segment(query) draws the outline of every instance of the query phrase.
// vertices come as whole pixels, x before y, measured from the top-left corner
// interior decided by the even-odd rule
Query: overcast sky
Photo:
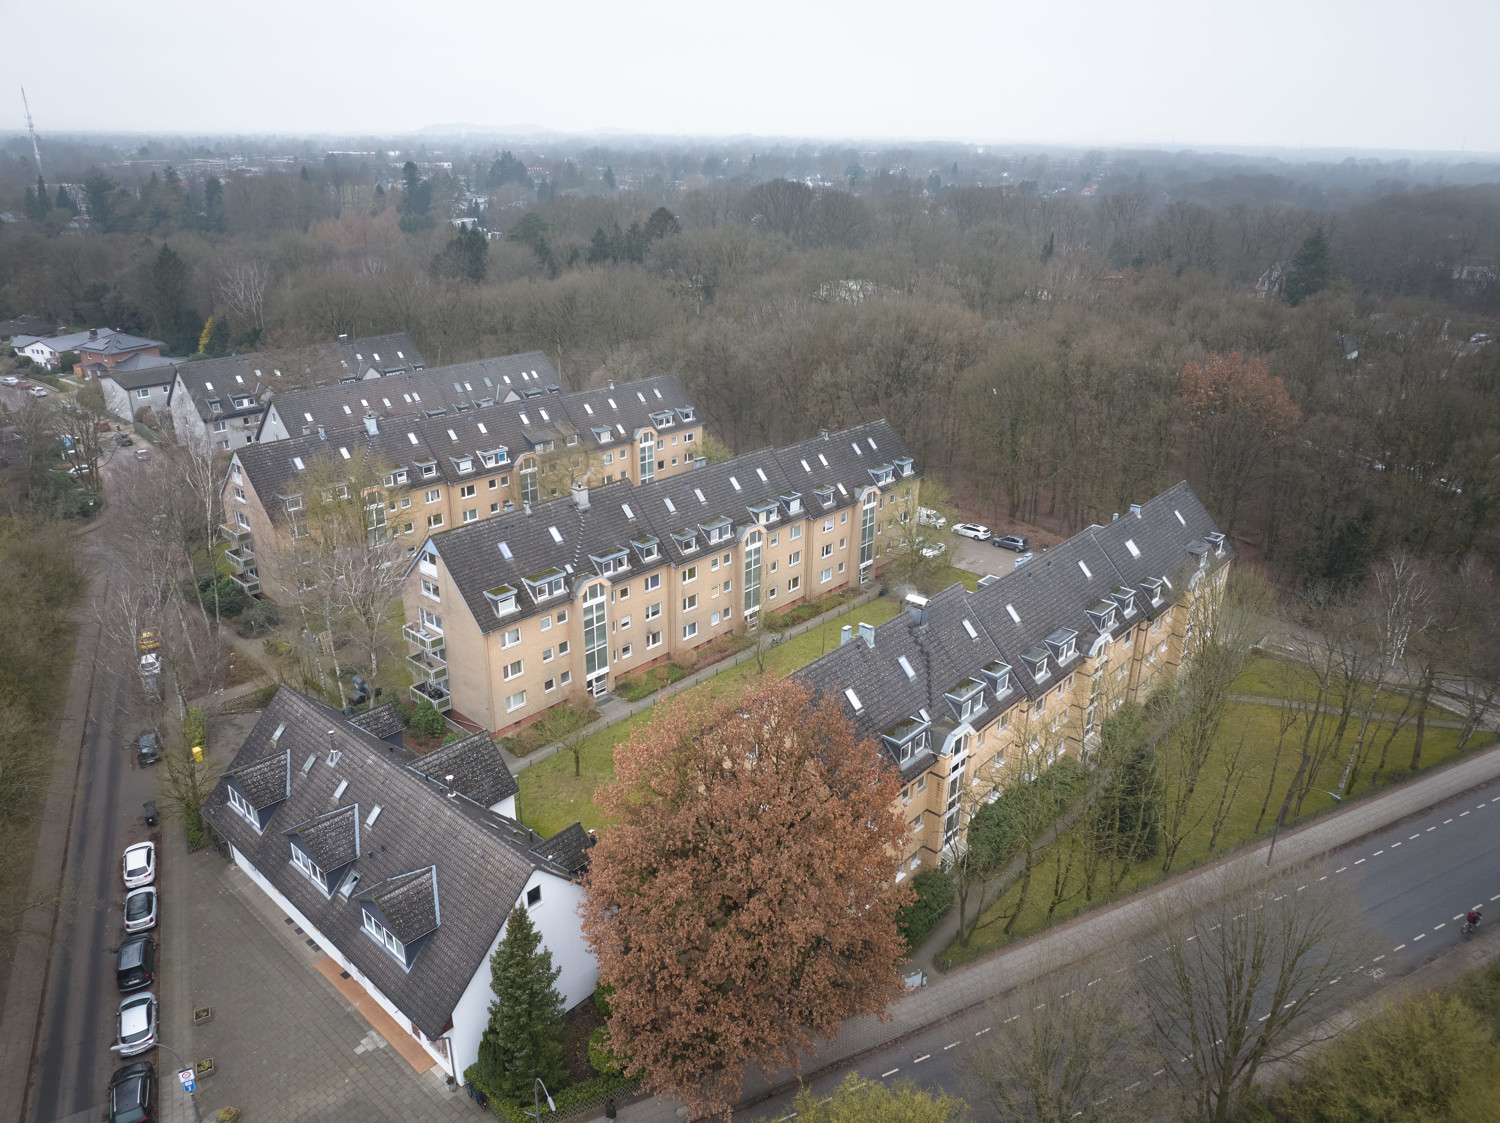
[[[326,0],[255,0],[240,4],[185,3],[180,0],[51,0],[40,8],[9,0],[6,26],[43,16],[44,50],[12,38],[3,69],[25,85],[38,129],[394,135],[441,123],[680,134],[1116,145],[1325,147],[1500,152],[1500,0],[1144,0],[989,0],[921,4],[888,0],[758,0],[754,3],[443,0],[334,4]],[[23,127],[19,96],[12,85],[0,123]]]

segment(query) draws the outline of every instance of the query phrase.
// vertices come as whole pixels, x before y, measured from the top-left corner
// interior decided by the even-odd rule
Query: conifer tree
[[[504,936],[491,959],[492,987],[496,1000],[491,1004],[489,1024],[481,1040],[477,1061],[482,1085],[508,1096],[518,1096],[529,1090],[535,1077],[554,1087],[565,1078],[563,1002],[554,985],[561,969],[552,967],[551,952],[541,947],[541,937],[524,907],[518,904],[511,912]]]

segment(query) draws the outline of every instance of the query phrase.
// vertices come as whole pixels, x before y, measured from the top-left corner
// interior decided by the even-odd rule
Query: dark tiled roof
[[[588,852],[591,847],[590,837],[580,823],[574,823],[555,834],[533,848],[534,852],[575,874],[588,864]]]
[[[488,733],[482,731],[462,740],[450,743],[419,757],[409,765],[411,769],[442,785],[454,789],[480,806],[489,807],[519,792],[519,787],[504,760],[503,755]]]
[[[935,742],[958,725],[958,714],[946,694],[966,678],[983,680],[982,669],[997,662],[1010,666],[1010,692],[997,701],[987,681],[985,699],[992,713],[1049,688],[1087,654],[1101,632],[1091,612],[1107,601],[1116,608],[1115,629],[1127,622],[1113,595],[1123,585],[1138,591],[1140,581],[1164,578],[1179,585],[1199,563],[1191,548],[1215,531],[1213,521],[1186,484],[1180,484],[1113,523],[1089,528],[1022,565],[987,581],[973,594],[957,584],[928,599],[925,625],[909,610],[874,628],[872,645],[856,631],[850,641],[795,673],[817,693],[838,698],[864,737],[878,737],[926,709],[932,721]],[[1050,671],[1040,682],[1029,672],[1024,656],[1046,652]],[[1054,644],[1066,635],[1073,635],[1076,654],[1059,668]],[[1137,592],[1129,622],[1151,617],[1155,609]],[[922,769],[921,759],[906,766],[908,776]],[[857,711],[846,692],[852,690],[860,705]],[[1141,555],[1137,559],[1126,544],[1128,538]]]
[[[394,702],[386,702],[356,714],[349,719],[351,723],[379,738],[386,739],[403,733],[405,728],[400,714]]]
[[[433,536],[428,543],[438,553],[483,632],[492,631],[543,610],[552,602],[534,600],[526,580],[551,571],[564,575],[569,585],[598,571],[592,558],[627,549],[632,567],[649,566],[636,543],[652,540],[661,557],[677,565],[712,555],[705,527],[720,523],[736,529],[757,522],[753,507],[776,506],[784,520],[789,509],[783,497],[797,496],[796,502],[816,516],[825,509],[808,486],[797,484],[792,473],[833,490],[829,512],[852,504],[862,488],[872,484],[869,441],[878,443],[881,466],[908,453],[888,423],[879,421],[785,450],[761,450],[637,487],[620,483],[589,489],[586,510],[568,498],[491,518]],[[517,609],[498,619],[486,593],[506,585],[517,591]],[[815,443],[818,449],[808,452],[809,470],[801,467],[804,449]],[[694,549],[688,550],[680,536],[696,535]],[[862,442],[866,452],[853,452],[854,441]]]
[[[437,896],[436,866],[432,866],[388,879],[361,897],[377,904],[394,935],[404,944],[410,945],[438,928],[440,911]]]
[[[173,381],[175,364],[173,360],[159,355],[135,354],[110,368],[90,364],[92,369],[98,370],[98,377],[112,379],[124,389],[130,390],[151,386],[170,385]]]
[[[285,832],[297,835],[310,857],[325,872],[345,866],[359,857],[359,808],[356,803],[324,814]]]
[[[287,797],[289,789],[290,763],[289,753],[284,751],[248,760],[246,764],[228,769],[252,807],[258,810]]]
[[[107,333],[100,331],[98,338],[82,340],[75,349],[104,355],[123,354],[163,346],[161,341],[138,337],[125,333],[111,331]]]
[[[222,782],[204,807],[205,816],[224,837],[430,1038],[440,1036],[468,983],[480,969],[509,912],[535,870],[566,878],[569,871],[530,850],[539,841],[527,830],[445,792],[406,767],[414,757],[347,722],[339,712],[285,687],[274,697],[230,764],[231,773],[241,774],[273,755],[284,777],[287,757],[291,758],[290,793],[260,835],[228,805]],[[353,900],[326,896],[291,863],[287,830],[334,810],[333,794],[343,780],[348,782],[339,800],[359,809],[360,853],[352,868],[361,878]],[[422,927],[420,890],[402,890],[403,876],[431,868],[438,925],[426,935],[408,970],[362,930],[360,899],[371,897],[369,887],[395,882],[398,923]],[[336,764],[328,765],[331,747],[340,750]],[[285,723],[274,748],[271,733]]]

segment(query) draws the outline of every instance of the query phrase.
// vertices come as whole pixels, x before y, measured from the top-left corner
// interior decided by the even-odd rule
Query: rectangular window
[[[791,553],[788,558],[788,566],[790,567],[799,565],[801,561],[801,551],[799,550]]]
[[[463,510],[462,519],[462,523],[469,523],[478,520],[478,512],[477,508]]]
[[[646,645],[648,650],[661,645],[662,641],[662,632],[656,631],[647,633]]]
[[[565,670],[559,677],[559,681],[560,685],[568,685],[571,681],[572,676],[570,670]]]
[[[717,626],[720,619],[719,613],[716,612],[711,614],[710,621],[710,626]]]
[[[570,645],[569,641],[565,640],[559,643],[557,649],[559,657],[568,654],[570,650]]]
[[[787,581],[787,588],[789,593],[796,591],[800,588],[801,576],[792,576]]]
[[[825,543],[821,549],[820,557],[824,559],[831,557],[833,552],[833,547],[832,543]]]
[[[400,503],[401,509],[409,509],[412,501],[410,496],[408,495],[402,497]]]
[[[842,552],[842,550],[846,549],[847,543],[847,538],[841,537],[839,540],[839,548]]]
[[[421,590],[424,595],[435,601],[440,601],[440,587],[435,583],[425,579],[421,579]]]
[[[544,663],[552,661],[554,658],[554,649],[551,647],[547,647],[542,654],[542,660]]]
[[[629,599],[630,595],[630,587],[627,585],[617,589],[618,599],[621,600]]]
[[[440,501],[440,489],[430,489],[425,492],[425,502],[430,504]]]
[[[919,815],[910,820],[909,827],[912,834],[921,833],[923,826],[923,816]]]
[[[494,478],[491,478],[488,482],[488,490],[496,490],[498,481]]]
[[[504,666],[503,673],[503,678],[507,681],[520,676],[523,672],[523,660],[518,659]]]
[[[826,568],[822,570],[820,579],[821,583],[825,583],[831,580],[833,575],[833,572],[831,568]]]
[[[556,620],[559,625],[566,623],[568,619],[568,611],[564,609],[558,611],[556,614]]]
[[[776,599],[777,595],[777,587],[773,585],[768,588],[768,599]]]
[[[435,529],[439,528],[443,525],[444,519],[443,514],[428,515],[427,524],[430,529]]]
[[[496,502],[490,504],[490,511],[491,515],[500,513],[500,504]]]
[[[620,658],[625,659],[631,658],[632,654],[632,644],[625,644],[621,649],[620,654]]]
[[[683,577],[683,584],[689,583],[697,579],[697,566],[689,566],[684,570]]]
[[[542,616],[540,621],[539,630],[544,632],[551,629],[552,625],[552,618],[550,614]]]
[[[690,611],[696,608],[698,604],[698,597],[696,593],[683,599],[683,611]]]
[[[408,534],[414,534],[414,522],[406,522],[403,526],[403,533]]]
[[[651,574],[645,580],[644,588],[646,592],[652,591],[660,587],[660,574]]]
[[[476,493],[476,487],[473,483],[469,485],[465,485],[460,488],[460,498],[473,498]]]
[[[845,572],[846,568],[846,563],[841,561],[838,565],[838,572],[841,574]]]
[[[789,535],[789,539],[793,541],[801,540],[802,534],[802,525],[797,525],[790,528]]]
[[[840,520],[839,520],[841,524],[846,524],[848,520],[848,513],[849,512],[845,511],[840,513]]]
[[[556,678],[549,678],[544,681],[544,693],[550,693],[556,690]]]
[[[519,627],[515,627],[504,632],[502,638],[502,649],[511,647],[520,642],[521,636],[521,631]]]
[[[646,608],[645,617],[648,621],[657,617],[661,614],[661,602],[656,602]]]
[[[717,571],[720,564],[719,559],[716,557],[710,560],[710,571]]]
[[[683,639],[686,640],[696,636],[698,629],[698,623],[694,622],[683,626]]]
[[[507,713],[511,712],[523,707],[526,703],[526,692],[523,690],[507,697],[506,705]]]
[[[770,564],[770,573],[775,574],[778,569],[778,563],[776,560],[772,560]]]
[[[618,630],[624,630],[629,628],[631,623],[631,616],[623,616],[618,622]]]

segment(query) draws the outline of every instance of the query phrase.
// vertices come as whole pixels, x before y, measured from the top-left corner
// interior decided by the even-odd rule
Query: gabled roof
[[[414,771],[438,783],[455,790],[480,806],[489,807],[519,792],[519,788],[504,759],[503,755],[488,733],[481,731],[461,740],[444,745],[417,758],[408,766]]]
[[[421,369],[425,364],[413,339],[404,332],[381,336],[331,342],[283,350],[270,350],[177,364],[176,371],[202,420],[256,414],[265,408],[268,397],[350,378],[359,378],[374,369],[398,372]],[[247,395],[254,399],[251,405],[234,408],[231,397]],[[209,403],[216,399],[221,405],[216,413]]]
[[[534,847],[534,851],[574,873],[583,869],[588,863],[588,853],[593,844],[590,837],[580,823],[573,823]]]
[[[985,580],[974,593],[957,584],[927,599],[925,624],[913,608],[874,628],[872,645],[856,631],[849,641],[794,674],[818,694],[836,697],[864,737],[879,738],[926,709],[936,737],[958,724],[949,693],[967,679],[985,683],[988,712],[982,720],[987,725],[996,712],[1046,691],[1078,663],[1101,633],[1093,615],[1105,600],[1118,609],[1115,593],[1123,586],[1136,591],[1141,581],[1165,578],[1178,586],[1199,563],[1205,536],[1216,532],[1211,518],[1184,482],[1140,506],[1139,518],[1133,512],[1106,526],[1092,526],[1015,569]],[[1129,619],[1116,610],[1111,634],[1159,611],[1137,593]],[[1010,692],[997,701],[984,671],[1000,664],[1010,667]],[[1072,637],[1077,653],[1060,668],[1055,658],[1060,643]],[[1046,656],[1048,671],[1040,681],[1028,670],[1028,657]],[[926,766],[919,758],[907,764],[908,777]],[[1127,538],[1141,552],[1138,559],[1126,545]],[[889,745],[884,745],[894,764],[900,761]]]
[[[503,923],[536,871],[567,879],[569,870],[531,850],[540,840],[520,826],[446,792],[407,767],[415,757],[346,721],[340,712],[284,686],[274,697],[228,767],[236,778],[272,773],[290,777],[286,798],[259,833],[227,804],[226,784],[221,782],[205,806],[204,815],[244,858],[300,911],[428,1037],[440,1037],[469,981],[481,970]],[[326,895],[291,863],[288,831],[299,828],[304,845],[321,847],[331,863],[348,854],[348,814],[357,807],[359,848],[350,868],[360,878],[352,896]],[[381,912],[408,935],[427,925],[428,899],[438,924],[418,937],[423,941],[407,969],[362,930],[361,901],[372,899],[372,889],[382,894]],[[427,870],[429,890],[418,887],[416,873]]]
[[[403,944],[410,945],[438,928],[440,914],[437,896],[437,867],[429,867],[390,878],[361,895],[362,899],[373,901],[380,908],[383,918],[392,932]]]
[[[359,808],[357,804],[351,804],[314,818],[298,826],[289,829],[284,833],[296,836],[312,860],[324,871],[330,871],[346,865],[359,857]]]
[[[355,714],[349,719],[351,723],[371,734],[384,740],[402,734],[405,727],[400,714],[394,702],[386,702]]]
[[[228,770],[252,807],[258,810],[278,801],[286,799],[289,792],[290,776],[290,757],[288,752],[282,751],[260,757],[237,767],[233,766]]]
[[[165,356],[135,352],[111,367],[105,367],[101,364],[88,364],[88,369],[100,369],[103,377],[114,377],[124,388],[131,389],[147,385],[170,385],[173,377],[169,369],[175,365],[173,360]]]
[[[545,610],[552,599],[537,600],[530,587],[543,573],[563,576],[568,589],[599,572],[593,559],[624,552],[631,571],[657,566],[643,556],[643,550],[655,549],[660,559],[680,566],[713,555],[709,531],[725,527],[729,539],[759,522],[755,509],[776,509],[768,530],[790,520],[789,502],[796,502],[813,516],[851,506],[872,484],[865,453],[853,452],[854,441],[877,443],[882,464],[895,457],[909,462],[909,456],[895,431],[883,420],[818,439],[824,461],[811,451],[808,470],[801,467],[803,444],[789,450],[760,450],[637,487],[621,482],[589,489],[586,510],[569,497],[504,514],[434,535],[419,552],[436,551],[484,633]],[[798,473],[829,489],[830,505],[825,508],[805,486],[799,486],[786,466],[790,459]],[[497,618],[489,593],[506,587],[517,593],[514,611]]]

